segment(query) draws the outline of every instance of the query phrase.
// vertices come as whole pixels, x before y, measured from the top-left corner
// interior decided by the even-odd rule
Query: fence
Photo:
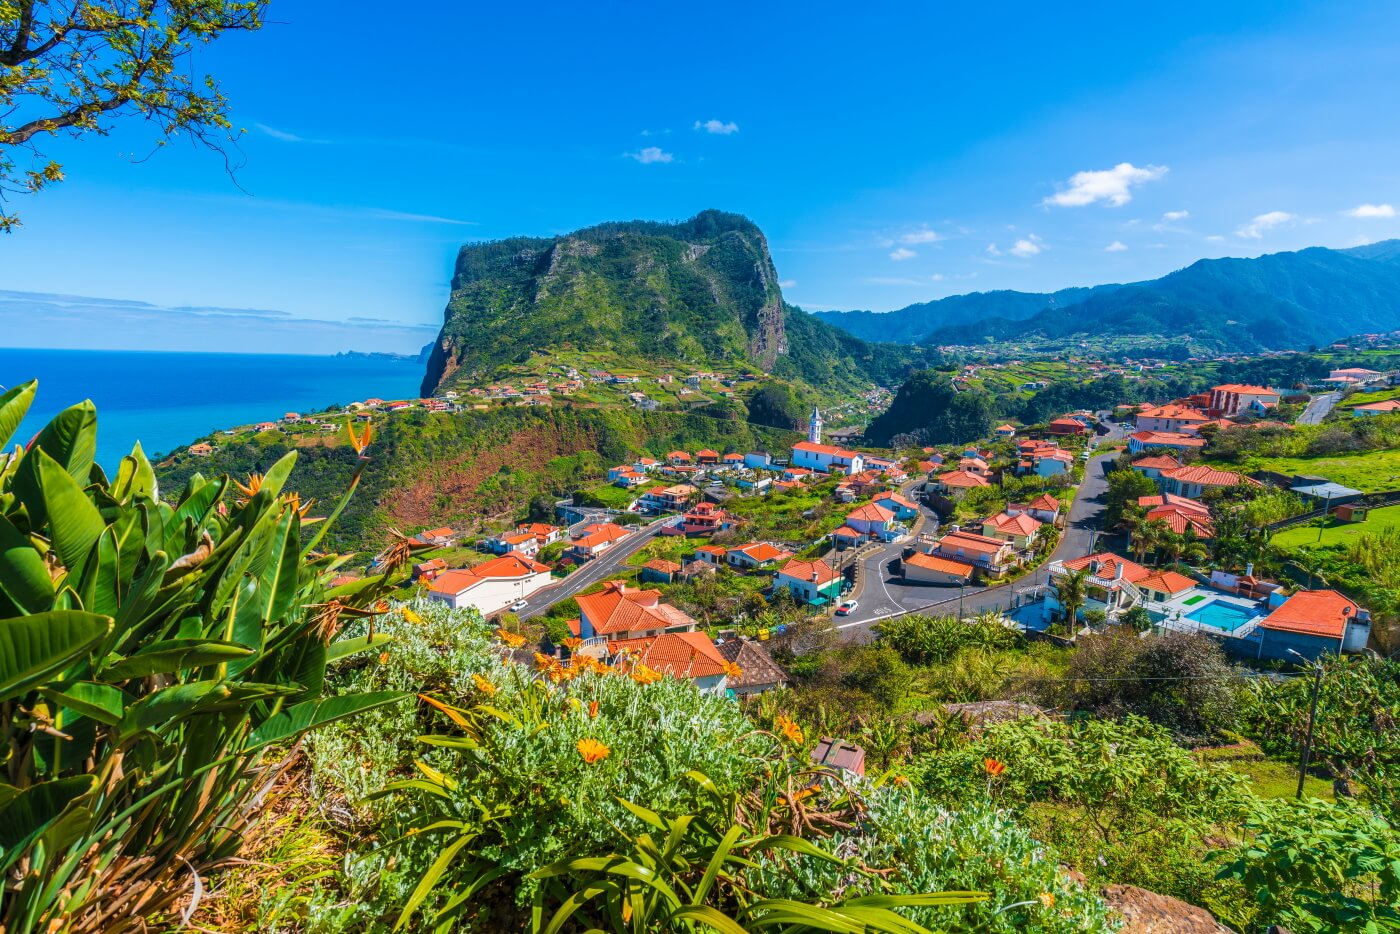
[[[1304,524],[1325,516],[1332,507],[1324,506],[1263,526],[1264,530],[1272,533],[1298,525]],[[1358,505],[1371,509],[1400,504],[1400,489],[1369,494],[1347,505]]]

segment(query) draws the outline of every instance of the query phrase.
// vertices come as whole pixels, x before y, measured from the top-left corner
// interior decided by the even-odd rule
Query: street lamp
[[[1299,774],[1296,795],[1298,799],[1302,799],[1307,768],[1310,760],[1316,714],[1323,671],[1323,666],[1319,660],[1312,660],[1314,675],[1305,740],[1300,755]],[[1290,647],[1287,652],[1306,662],[1311,661]]]

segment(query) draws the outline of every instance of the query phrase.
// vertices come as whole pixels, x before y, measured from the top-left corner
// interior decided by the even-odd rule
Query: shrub
[[[0,720],[8,750],[0,792],[0,866],[8,877],[0,903],[5,931],[146,931],[149,918],[167,909],[200,875],[237,854],[242,833],[258,812],[257,795],[270,770],[262,755],[271,745],[294,741],[314,726],[403,698],[393,691],[321,698],[328,663],[372,646],[372,638],[333,641],[345,619],[371,616],[387,578],[408,556],[405,548],[384,563],[384,574],[332,590],[335,557],[314,554],[321,534],[302,545],[304,514],[311,505],[282,490],[296,456],[290,455],[238,488],[243,497],[226,503],[230,481],[193,475],[173,506],[157,500],[155,474],[138,445],[109,480],[95,463],[96,413],[90,402],[61,411],[26,449],[0,457]],[[0,447],[18,425],[36,391],[31,381],[0,396]],[[358,471],[332,519],[358,483]],[[370,437],[354,439],[359,452]]]

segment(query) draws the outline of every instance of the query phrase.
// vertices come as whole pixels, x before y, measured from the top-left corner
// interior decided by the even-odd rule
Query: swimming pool
[[[1213,600],[1187,614],[1185,617],[1199,623],[1230,633],[1260,615],[1250,608],[1221,600]]]

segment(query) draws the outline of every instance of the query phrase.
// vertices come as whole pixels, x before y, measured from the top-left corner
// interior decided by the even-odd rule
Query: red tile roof
[[[1055,497],[1048,493],[1045,493],[1030,502],[1027,506],[1031,509],[1051,511],[1055,511],[1059,509],[1060,503]]]
[[[817,560],[810,561],[794,559],[787,562],[779,569],[779,573],[798,580],[812,582],[815,574],[815,582],[819,585],[827,583],[840,577],[838,571],[825,561]]]
[[[1164,570],[1136,582],[1139,587],[1169,594],[1174,594],[1191,589],[1196,586],[1196,582],[1189,577],[1170,570]]]
[[[1137,441],[1144,446],[1165,446],[1195,448],[1200,448],[1206,446],[1206,441],[1196,436],[1173,432],[1153,431],[1140,431],[1132,433],[1129,438]]]
[[[904,508],[911,509],[917,509],[916,504],[898,493],[891,491],[877,494],[873,501],[878,504],[887,501],[893,502]]]
[[[1114,554],[1105,552],[1064,561],[1063,566],[1070,570],[1094,569],[1092,573],[1102,579],[1114,579],[1117,575],[1117,568],[1121,564],[1123,568],[1123,578],[1133,583],[1154,575],[1148,568]]]
[[[1172,456],[1164,454],[1158,454],[1140,458],[1131,463],[1134,468],[1141,468],[1165,470],[1181,467],[1181,462]]]
[[[728,662],[706,634],[693,632],[665,633],[650,639],[619,643],[618,647],[636,648],[638,662],[658,672],[679,678],[699,678],[723,674]]]
[[[668,574],[673,574],[681,571],[681,565],[675,562],[665,559],[657,558],[645,562],[643,567],[663,573]]]
[[[1020,513],[1013,515],[1003,512],[986,519],[983,523],[984,527],[990,526],[1000,532],[1011,535],[1028,536],[1037,532],[1044,524],[1027,513]]]
[[[848,521],[852,519],[873,522],[888,522],[894,519],[894,512],[873,502],[854,508],[847,516]]]
[[[1261,486],[1258,481],[1234,472],[1221,470],[1204,465],[1191,465],[1163,471],[1161,475],[1177,482],[1206,486],[1227,487],[1243,484]]]
[[[629,534],[628,530],[611,523],[604,523],[587,526],[584,530],[586,534],[573,542],[577,547],[592,548],[619,540],[625,537]]]
[[[1263,628],[1338,639],[1344,635],[1346,619],[1355,617],[1359,609],[1358,605],[1335,590],[1304,590],[1294,594],[1265,618],[1260,624]]]
[[[660,602],[660,592],[656,590],[642,590],[628,589],[622,581],[609,581],[600,592],[574,597],[581,612],[589,621],[597,635],[610,635],[618,633],[669,628],[684,626],[695,627],[695,621],[681,610]]]
[[[1212,391],[1251,395],[1278,395],[1271,390],[1264,387],[1246,384],[1224,384],[1213,387]]]
[[[987,478],[962,470],[956,470],[937,475],[934,479],[946,486],[956,488],[965,488],[986,487],[991,485]]]
[[[1353,410],[1360,411],[1392,412],[1400,409],[1400,400],[1392,399],[1373,403],[1358,405]]]
[[[449,570],[443,573],[430,583],[430,589],[436,592],[451,595],[458,594],[490,579],[513,579],[549,572],[550,568],[542,563],[515,553],[511,553],[488,561],[471,568]]]
[[[857,452],[834,446],[802,441],[793,445],[793,449],[811,453],[825,454],[848,458],[854,457]]]
[[[843,525],[830,533],[831,537],[835,538],[858,539],[863,538],[865,534],[855,529],[848,525]]]
[[[1179,421],[1185,421],[1204,422],[1209,421],[1209,416],[1196,409],[1186,406],[1173,403],[1151,407],[1141,410],[1138,417],[1165,419]]]
[[[768,543],[751,543],[730,549],[731,552],[740,552],[760,563],[765,563],[769,561],[779,560],[792,556],[788,553]]]
[[[946,550],[957,550],[987,554],[994,554],[1007,547],[1009,543],[1003,540],[967,531],[959,531],[947,534],[939,540],[938,546]]]

